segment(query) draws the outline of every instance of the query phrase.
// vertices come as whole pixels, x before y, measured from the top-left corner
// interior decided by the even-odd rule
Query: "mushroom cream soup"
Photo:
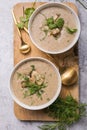
[[[12,80],[12,90],[14,94],[18,99],[20,101],[27,105],[31,106],[35,106],[42,105],[46,103],[52,99],[56,93],[56,92],[58,88],[58,79],[59,81],[57,73],[52,65],[45,61],[41,60],[37,59],[39,60],[33,60],[27,61],[18,67],[17,67],[16,71],[13,75]]]
[[[31,33],[32,37],[37,45],[43,49],[47,51],[56,52],[60,50],[62,50],[68,46],[69,46],[69,44],[74,40],[77,30],[78,32],[75,19],[73,14],[68,10],[66,8],[58,7],[54,6],[56,7],[51,7],[43,9],[34,17],[31,28]]]

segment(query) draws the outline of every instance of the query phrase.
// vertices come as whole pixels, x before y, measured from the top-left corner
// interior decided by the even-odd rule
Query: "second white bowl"
[[[79,37],[80,33],[80,23],[79,19],[77,15],[71,8],[64,4],[58,3],[46,3],[48,4],[44,4],[40,6],[40,7],[36,9],[34,13],[32,15],[29,21],[28,28],[29,32],[29,36],[30,36],[32,42],[37,48],[46,53],[53,54],[57,54],[65,52],[71,48],[75,45]],[[43,33],[39,31],[40,26],[41,22],[43,22],[40,16],[40,19],[39,17],[40,15],[43,11],[43,9],[45,13],[41,15],[47,14],[46,15],[47,18],[53,17],[54,12],[54,8],[56,8],[57,13],[60,9],[60,14],[63,8],[64,11],[62,15],[61,13],[61,17],[65,17],[64,20],[65,20],[63,31],[61,31],[61,34],[58,40],[55,40],[52,42],[53,39],[52,36],[47,38],[47,41],[45,38],[44,43],[42,40],[42,43],[40,42],[42,38],[41,38]],[[76,26],[77,32],[73,34],[69,34],[67,33],[66,35],[65,30],[66,22],[68,22],[67,25],[67,26],[69,25],[70,27],[72,20],[70,16],[70,13],[73,17],[73,22],[75,22]],[[70,37],[74,36],[75,37],[71,40],[66,39],[70,36]],[[38,20],[36,24],[35,26],[34,24],[36,20],[37,17],[38,19]],[[35,32],[32,31],[33,26],[35,28]],[[73,30],[75,28],[71,26]],[[64,47],[61,47],[61,45],[64,45]],[[47,8],[48,10],[49,8],[49,14],[48,12]],[[53,10],[51,9],[52,7],[53,9]],[[67,18],[68,21],[66,21]],[[57,10],[58,8],[59,10]],[[64,33],[65,35],[63,35]],[[66,43],[67,41],[67,45]],[[69,13],[66,13],[67,12]]]
[[[28,58],[24,60],[23,60],[19,63],[16,65],[11,74],[10,83],[10,92],[15,102],[24,108],[31,110],[38,110],[48,107],[50,105],[56,100],[60,93],[61,89],[61,79],[59,71],[53,63],[46,59],[40,57],[36,57],[34,58]],[[43,89],[44,93],[42,93],[42,99],[40,99],[36,93],[32,95],[26,95],[28,96],[24,98],[24,94],[26,91],[29,92],[29,90],[31,86],[30,86],[23,88],[22,89],[22,84],[20,83],[24,82],[24,79],[23,76],[27,74],[28,74],[28,76],[25,80],[27,80],[30,75],[29,75],[31,68],[31,64],[33,68],[35,64],[36,71],[37,70],[41,75],[42,77],[42,74],[45,74],[46,77],[45,78],[46,82],[45,80],[45,84],[48,80],[49,79],[48,85],[45,89],[43,86]],[[26,83],[29,83],[33,85],[36,85],[36,81],[35,84],[33,84],[32,82],[28,82],[30,81],[30,78],[29,81]],[[19,78],[18,80],[18,76],[21,76],[20,79]],[[23,75],[21,75],[22,73]],[[23,78],[22,80],[21,78],[22,78]],[[49,101],[48,99],[49,97]]]

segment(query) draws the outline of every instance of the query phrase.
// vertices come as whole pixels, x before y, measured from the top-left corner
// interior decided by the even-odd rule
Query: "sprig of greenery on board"
[[[35,5],[37,0],[35,0],[32,5],[32,7],[28,8],[25,9],[25,11],[23,7],[23,16],[22,16],[19,18],[20,20],[21,21],[17,23],[18,28],[20,29],[24,29],[25,28],[23,27],[28,28],[28,22],[30,18],[30,17],[33,13],[35,10]]]
[[[50,116],[57,120],[59,120],[54,123],[45,124],[41,126],[38,127],[42,130],[57,130],[55,129],[62,130],[66,130],[67,128],[67,126],[69,126],[78,121],[84,116],[86,116],[87,112],[86,113],[86,108],[87,104],[82,103],[78,103],[71,95],[67,96],[65,97],[67,98],[62,98],[60,97],[50,106],[46,109],[46,111],[48,114]]]
[[[29,8],[26,8],[24,11],[24,16],[21,16],[20,18],[20,22],[17,23],[18,28],[20,29],[24,29],[24,27],[28,28],[28,22],[30,17],[35,10],[35,8],[33,7]]]
[[[23,16],[20,17],[20,22],[17,23],[18,28],[20,29],[24,29],[25,28],[23,27],[28,28],[28,22],[30,18],[30,17],[35,10],[35,5],[37,0],[34,1],[36,2],[33,2],[33,4],[31,8],[26,8],[23,13],[24,13]],[[75,0],[78,1],[86,10],[87,8],[84,4],[82,4],[84,3],[79,0]],[[50,27],[56,28],[54,26],[54,25]],[[61,0],[59,1],[64,2],[64,0]]]

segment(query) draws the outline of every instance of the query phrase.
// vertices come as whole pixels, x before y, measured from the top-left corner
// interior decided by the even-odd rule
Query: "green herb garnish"
[[[46,20],[48,27],[49,25],[50,24],[54,24],[54,20],[53,17],[49,17],[51,18],[47,18]]]
[[[24,27],[24,23],[22,22],[18,23],[17,24],[17,25],[19,29],[23,29]]]
[[[36,70],[34,65],[29,66],[31,67],[31,70],[29,74],[31,78],[31,76],[32,72]]]
[[[82,118],[80,117],[86,116],[86,107],[87,105],[85,104],[79,103],[70,95],[65,98],[65,99],[60,97],[50,106],[47,108],[47,111],[48,115],[58,120],[56,123],[49,124],[45,124],[39,127],[41,130],[57,130],[55,129],[62,130],[66,130],[67,126],[69,126],[78,121]]]
[[[17,74],[17,78],[19,79],[20,78],[22,80],[29,80],[29,77],[28,79],[27,75],[19,73],[18,71]]]
[[[27,16],[25,17],[29,19],[32,14],[35,10],[36,9],[32,7],[30,8],[26,8],[24,12],[24,14]]]
[[[30,96],[36,94],[42,101],[42,95],[44,92],[43,88],[44,89],[46,86],[47,88],[47,83],[43,82],[45,81],[45,79],[44,75],[37,73],[36,69],[34,65],[29,66],[31,67],[31,71],[27,74],[22,74],[18,72],[17,73],[18,79],[19,77],[21,82],[21,86],[24,90],[24,94],[23,92],[24,96],[24,98],[28,96]],[[33,76],[32,74],[33,72]]]
[[[35,94],[39,97],[41,97],[42,93],[45,91],[42,89],[48,86],[44,83],[40,85],[39,85],[35,83],[31,83],[33,82],[29,81],[29,77],[27,76],[21,75],[23,82],[20,83],[23,83],[24,87],[23,85],[24,90],[26,87],[26,91],[24,93],[24,97],[30,96]]]
[[[18,72],[17,73],[17,78],[22,78],[22,74]]]
[[[49,29],[52,29],[50,30],[57,28],[56,24],[55,23],[53,24],[49,24]]]
[[[55,23],[58,28],[62,28],[64,24],[64,19],[62,18],[58,18]]]
[[[24,29],[24,27],[28,28],[28,22],[30,17],[35,10],[35,8],[33,7],[29,8],[26,8],[24,11],[24,16],[22,17],[20,17],[20,21],[21,22],[17,23],[18,28],[20,29]]]
[[[56,28],[56,23],[55,25],[53,17],[49,17],[51,18],[46,19],[47,27],[48,25],[49,29],[53,29]]]
[[[30,93],[30,95],[31,95],[35,94],[39,92],[40,93],[42,93],[42,90],[41,92],[42,88],[43,88],[47,87],[43,84],[41,85],[38,85],[34,83],[28,82],[29,83],[26,82],[25,86],[27,87]]]
[[[62,28],[64,24],[64,22],[63,18],[59,18],[55,21],[53,18],[53,17],[46,19],[47,25],[49,28],[49,29],[53,30],[52,29],[58,28]]]
[[[77,29],[72,29],[68,27],[66,27],[68,33],[72,34],[77,32]]]
[[[63,18],[59,18],[59,15],[57,15],[57,19],[52,18],[54,17],[46,18],[45,16],[45,22],[44,26],[41,27],[42,31],[46,34],[45,35],[41,40],[40,38],[41,41],[45,39],[49,32],[49,37],[51,35],[57,40],[58,37],[63,27],[64,23],[64,19]],[[49,29],[44,29],[47,28]]]
[[[34,65],[31,65],[32,71],[36,70]]]

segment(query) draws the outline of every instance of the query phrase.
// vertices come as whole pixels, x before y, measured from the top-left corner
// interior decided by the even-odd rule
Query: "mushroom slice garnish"
[[[51,32],[51,35],[56,36],[60,33],[60,31],[57,27],[55,30],[54,28]]]

